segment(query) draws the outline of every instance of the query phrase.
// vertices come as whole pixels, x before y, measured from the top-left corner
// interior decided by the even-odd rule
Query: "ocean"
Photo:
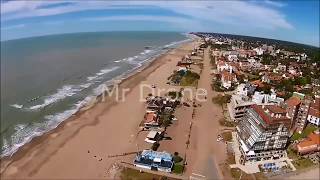
[[[1,157],[10,156],[16,152],[20,147],[29,142],[35,137],[43,134],[55,128],[62,122],[74,114],[89,101],[89,99],[100,94],[102,84],[111,85],[115,79],[120,79],[134,73],[138,68],[151,61],[156,57],[164,53],[182,43],[190,40],[189,36],[185,34],[172,32],[94,32],[92,33],[80,33],[57,35],[52,35],[1,42],[1,143]]]

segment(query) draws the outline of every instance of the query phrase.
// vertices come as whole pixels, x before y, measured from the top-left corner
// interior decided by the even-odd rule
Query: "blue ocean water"
[[[120,78],[133,72],[144,64],[150,61],[155,57],[184,42],[188,41],[189,37],[184,34],[172,32],[95,32],[93,33],[81,33],[45,36],[1,42],[1,146],[1,157],[11,155],[15,152],[23,145],[31,141],[33,137],[39,136],[53,129],[73,114],[78,111],[80,107],[84,105],[88,99],[101,93],[101,84],[111,84],[115,78]]]

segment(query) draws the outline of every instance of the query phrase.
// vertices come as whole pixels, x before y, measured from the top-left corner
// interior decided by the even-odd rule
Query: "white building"
[[[256,51],[257,55],[262,55],[264,52],[265,51],[261,48],[256,48],[252,50]]]
[[[313,102],[310,103],[310,106],[307,118],[308,122],[309,122],[318,126],[320,125],[320,98],[316,98]]]

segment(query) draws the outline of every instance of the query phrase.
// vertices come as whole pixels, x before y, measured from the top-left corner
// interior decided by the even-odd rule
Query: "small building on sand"
[[[147,111],[144,117],[144,128],[148,129],[157,128],[159,125],[159,117],[155,111]]]
[[[145,138],[145,142],[149,143],[153,143],[152,144],[160,140],[161,136],[162,133],[157,131],[150,131],[148,134],[146,140]]]
[[[144,150],[139,154],[137,155],[134,161],[134,166],[141,168],[145,168],[146,169],[159,171],[168,172],[170,173],[174,164],[174,162],[171,154],[164,151],[163,152],[159,152],[150,150]]]

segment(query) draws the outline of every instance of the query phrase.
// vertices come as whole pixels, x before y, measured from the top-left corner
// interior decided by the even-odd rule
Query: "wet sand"
[[[102,178],[106,177],[108,168],[115,162],[123,159],[127,160],[129,157],[119,158],[108,158],[108,155],[123,154],[121,153],[137,151],[136,135],[139,130],[138,126],[142,119],[145,111],[144,102],[139,101],[141,84],[156,84],[160,87],[170,87],[166,83],[169,72],[173,71],[178,60],[193,48],[193,43],[188,43],[158,58],[146,68],[142,71],[124,81],[120,85],[120,89],[131,88],[126,93],[124,101],[116,102],[113,96],[97,104],[91,109],[81,112],[75,115],[70,119],[61,124],[58,128],[43,136],[36,138],[30,143],[26,145],[10,158],[5,158],[1,160],[1,178],[14,178],[25,179],[29,178],[46,179],[50,178],[55,179],[85,179]],[[144,90],[143,98],[150,92]]]

